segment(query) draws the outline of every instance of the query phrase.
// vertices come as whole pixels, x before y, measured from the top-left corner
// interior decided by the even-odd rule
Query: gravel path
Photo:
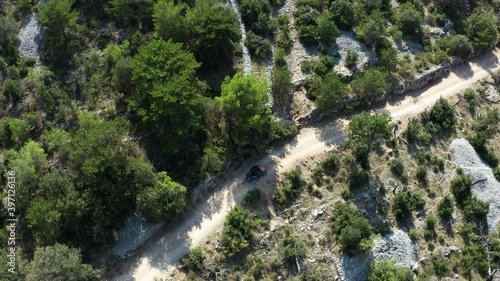
[[[42,28],[39,24],[34,13],[32,12],[26,16],[20,30],[19,35],[18,34],[20,43],[18,47],[21,56],[26,57],[30,57],[35,58],[38,62],[43,42]]]
[[[134,214],[126,220],[125,225],[120,231],[118,240],[112,249],[112,254],[120,256],[125,256],[126,254],[131,252],[147,240],[158,230],[164,225],[164,223],[152,224],[148,222],[144,219]]]
[[[245,44],[246,38],[246,30],[243,22],[241,16],[241,14],[239,6],[236,2],[236,0],[229,0],[229,5],[236,13],[238,17],[239,25],[240,25],[241,37],[240,44],[242,48],[243,64],[243,75],[247,75],[252,73],[252,66],[251,57],[248,49]]]
[[[500,220],[500,182],[494,177],[492,169],[482,161],[468,141],[464,139],[454,139],[450,145],[450,148],[453,153],[453,160],[457,165],[463,169],[465,173],[471,176],[473,182],[478,182],[473,185],[472,191],[478,198],[489,202],[489,212],[487,218],[489,232],[494,232],[496,229]]]

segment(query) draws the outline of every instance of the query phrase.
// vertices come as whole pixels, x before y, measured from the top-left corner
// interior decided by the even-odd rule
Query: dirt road
[[[275,180],[277,175],[294,167],[301,159],[322,154],[344,139],[342,129],[348,121],[337,120],[319,128],[306,128],[302,130],[295,140],[283,147],[269,152],[269,155],[255,162],[269,166],[270,173],[254,186],[245,181],[245,174],[249,166],[237,172],[214,192],[205,202],[191,207],[177,227],[171,230],[164,230],[154,236],[128,263],[127,269],[112,280],[127,281],[152,281],[156,278],[162,278],[168,281],[172,267],[187,253],[190,248],[203,243],[222,226],[227,213],[237,202],[241,202],[247,191],[256,187],[264,187],[266,182]],[[442,96],[447,97],[469,87],[475,82],[484,78],[492,71],[499,67],[500,50],[496,50],[475,59],[469,63],[458,66],[445,78],[438,83],[423,89],[414,91],[387,104],[382,108],[388,111],[395,120],[401,120],[420,113]]]

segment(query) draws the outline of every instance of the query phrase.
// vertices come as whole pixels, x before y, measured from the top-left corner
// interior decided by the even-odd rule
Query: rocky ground
[[[474,149],[466,139],[454,139],[450,145],[450,149],[453,153],[453,160],[457,165],[463,169],[466,174],[470,175],[473,181],[473,194],[477,196],[478,198],[489,202],[489,211],[487,219],[490,233],[495,231],[497,229],[500,218],[500,182],[494,177],[492,169],[480,159]]]
[[[36,15],[33,13],[29,13],[26,17],[20,30],[19,35],[19,39],[20,43],[18,47],[21,56],[34,58],[38,61],[42,47],[43,39],[42,28],[36,19]]]

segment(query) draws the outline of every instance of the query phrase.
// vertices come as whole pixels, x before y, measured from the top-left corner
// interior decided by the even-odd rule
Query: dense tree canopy
[[[491,46],[497,41],[498,35],[497,18],[495,14],[490,13],[478,12],[474,12],[467,20],[466,25],[466,29],[467,35],[472,41],[479,50],[485,50]]]
[[[187,143],[195,131],[199,129],[202,119],[200,108],[200,95],[202,87],[195,75],[196,70],[200,65],[194,58],[192,54],[182,49],[182,44],[170,42],[172,41],[154,40],[140,49],[132,61],[133,75],[132,79],[135,86],[134,92],[129,101],[129,108],[140,116],[145,124],[153,125],[158,135],[164,139],[166,150],[171,153],[176,153]]]
[[[309,92],[316,97],[316,103],[319,109],[324,112],[334,112],[340,109],[344,105],[343,101],[347,96],[347,88],[346,86],[335,73],[329,73],[323,78],[319,78],[319,80],[310,86]]]
[[[186,10],[189,8],[183,3],[175,4],[174,0],[161,0],[156,2],[154,6],[153,20],[155,29],[155,33],[157,37],[162,39],[166,41],[170,39],[176,42],[183,42],[187,40],[188,26],[187,18],[185,16]]]
[[[332,11],[333,19],[339,28],[348,30],[352,28],[355,22],[355,10],[352,2],[345,0],[336,0],[331,3],[330,9],[331,13]]]
[[[72,9],[73,4],[73,0],[49,0],[46,2],[41,3],[39,10],[38,17],[39,22],[46,28],[47,37],[51,44],[56,47],[64,46],[64,44],[68,42],[68,33],[76,27],[76,20],[78,16],[78,12]]]
[[[231,126],[231,135],[235,143],[239,145],[249,144],[254,136],[258,136],[270,126],[270,111],[267,103],[269,99],[266,84],[251,75],[244,76],[241,72],[236,74],[231,78],[227,77],[223,83],[221,96],[216,98],[226,113],[229,122]]]
[[[413,35],[418,34],[422,27],[423,19],[423,15],[416,8],[414,4],[410,2],[406,2],[400,6],[397,14],[396,19],[397,23],[404,34]]]
[[[379,97],[384,93],[386,85],[385,80],[385,73],[375,69],[368,69],[361,74],[352,81],[350,85],[352,90],[353,95],[360,98],[361,101],[369,103],[375,99],[375,98]]]

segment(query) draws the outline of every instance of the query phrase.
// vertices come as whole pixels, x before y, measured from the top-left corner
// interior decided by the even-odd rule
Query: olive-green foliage
[[[187,267],[188,270],[199,271],[203,270],[204,268],[204,262],[205,258],[201,247],[196,247],[190,251],[186,258],[182,260],[183,265]]]
[[[427,186],[428,182],[428,175],[427,170],[425,167],[421,166],[418,166],[416,172],[416,176],[418,180],[422,185]]]
[[[279,68],[274,71],[271,78],[271,91],[273,98],[274,105],[278,111],[284,112],[288,112],[291,106],[292,100],[292,94],[293,86],[291,82],[292,74],[287,68],[283,67],[284,68]]]
[[[354,25],[355,21],[355,10],[352,2],[345,0],[336,0],[331,3],[330,10],[332,14],[334,21],[339,28],[347,30],[351,29]]]
[[[492,46],[497,41],[498,35],[497,28],[498,30],[497,23],[498,21],[496,15],[492,13],[487,13],[479,11],[475,11],[467,20],[466,25],[466,31],[467,35],[472,41],[477,49],[481,50],[485,50]]]
[[[372,234],[371,226],[367,220],[359,216],[355,207],[339,201],[337,201],[334,206],[332,217],[332,222],[330,226],[343,251],[345,251],[349,254],[356,254],[367,250],[371,248],[372,244],[371,234]]]
[[[362,188],[369,184],[369,175],[366,171],[359,169],[352,169],[350,174],[349,177],[349,188],[350,190],[354,190]]]
[[[413,274],[410,269],[402,267],[395,266],[395,261],[382,260],[378,262],[371,266],[370,272],[368,277],[368,281],[409,281],[413,280]]]
[[[272,51],[271,44],[269,40],[259,35],[258,35],[251,31],[250,30],[247,34],[247,38],[246,39],[245,44],[248,48],[250,52],[254,57],[258,59],[263,60],[270,57],[272,55]]]
[[[444,257],[440,256],[434,256],[432,260],[432,266],[435,274],[438,278],[442,278],[447,276],[450,272],[449,263]]]
[[[500,122],[500,115],[498,109],[494,108],[495,109],[491,109],[487,110],[486,114],[483,114],[476,118],[474,123],[473,126],[474,131],[479,132],[484,132],[488,138],[495,134],[499,129],[498,123]]]
[[[2,93],[3,97],[5,97],[7,101],[9,101],[15,104],[15,103],[19,102],[22,96],[22,90],[20,84],[21,83],[17,80],[12,79],[8,78],[3,82]]]
[[[305,184],[306,183],[301,174],[301,171],[298,167],[288,173],[287,174],[287,178],[285,184],[279,187],[276,193],[273,198],[276,203],[281,206],[285,205],[296,198],[297,198]]]
[[[475,109],[479,104],[479,101],[475,91],[472,89],[466,89],[464,93],[464,99],[466,100],[470,111],[473,113]]]
[[[305,257],[307,252],[305,247],[303,243],[299,239],[294,236],[286,235],[281,242],[280,252],[283,254],[283,257],[286,262],[295,264],[296,260],[300,260],[304,258]]]
[[[396,16],[396,21],[398,25],[402,32],[406,35],[415,35],[421,32],[421,27],[423,23],[423,15],[415,6],[412,2],[407,2],[399,6]]]
[[[255,227],[255,222],[253,216],[253,214],[239,206],[235,206],[229,213],[225,221],[223,231],[221,242],[223,249],[224,253],[231,256],[248,247],[251,239],[253,230]]]
[[[454,205],[452,200],[449,196],[445,196],[444,198],[440,200],[438,204],[437,209],[439,216],[443,219],[450,219],[452,216],[454,209]]]
[[[40,4],[37,20],[44,26],[48,41],[54,47],[64,47],[66,43],[68,43],[70,32],[74,31],[77,26],[76,21],[79,13],[72,8],[73,4],[73,0],[49,0]]]
[[[317,21],[316,21],[320,14],[320,12],[306,4],[307,5],[298,5],[294,12],[295,22],[296,20],[297,27],[299,34],[299,40],[304,44],[309,45],[313,45],[317,44],[319,35],[318,34],[318,30]]]
[[[359,56],[357,52],[353,50],[349,50],[346,57],[345,62],[345,67],[349,69],[356,67],[358,60],[358,58]]]
[[[425,200],[422,195],[409,191],[399,193],[394,197],[392,207],[397,219],[402,219],[407,218],[411,216],[413,211],[424,206],[425,204]]]
[[[129,99],[129,109],[141,117],[143,123],[154,127],[157,134],[163,137],[165,144],[165,150],[171,153],[176,153],[190,141],[194,132],[199,129],[202,119],[200,101],[201,85],[195,75],[197,69],[200,65],[194,58],[192,54],[184,50],[181,44],[160,40],[154,40],[141,48],[132,61],[134,92]]]
[[[450,37],[449,48],[449,54],[455,56],[461,57],[462,58],[466,58],[470,56],[474,51],[474,48],[469,39],[467,36],[459,34],[460,35],[455,35]]]
[[[155,35],[160,38],[166,41],[170,39],[176,42],[184,42],[187,38],[188,24],[187,19],[184,15],[188,9],[188,8],[185,4],[181,2],[177,4],[172,0],[161,0],[156,2],[154,6],[153,20],[155,29]]]
[[[181,213],[186,203],[186,188],[182,185],[173,181],[167,174],[166,172],[161,172],[156,175],[155,181],[151,187],[147,187],[137,195],[137,209],[140,214],[151,222],[169,221],[175,219],[177,215]]]
[[[2,53],[6,52],[9,47],[10,46],[14,46],[17,42],[18,38],[17,33],[18,35],[18,27],[16,23],[12,18],[4,16],[0,16],[0,38],[2,38],[2,41],[0,43],[0,53]]]
[[[386,74],[383,72],[376,69],[368,69],[355,78],[350,84],[353,94],[357,97],[363,102],[369,104],[375,99],[379,97],[384,93],[386,86],[385,80]]]
[[[472,138],[469,139],[470,144],[474,147],[475,151],[478,153],[482,160],[492,167],[494,168],[498,165],[499,161],[498,157],[492,149],[486,146],[487,142],[488,133],[485,131],[480,131],[475,134],[474,134]]]
[[[374,147],[378,147],[382,141],[388,139],[391,135],[391,127],[390,122],[391,118],[389,116],[381,114],[375,114],[373,115],[367,112],[362,113],[353,116],[351,121],[347,127],[347,138],[350,144],[354,146],[358,144],[366,144],[369,150]]]
[[[464,204],[463,213],[464,216],[468,221],[476,223],[482,223],[482,225],[485,225],[488,212],[489,208],[489,204],[487,201],[483,201],[474,196],[467,199]]]
[[[284,140],[290,139],[294,137],[298,134],[298,130],[297,126],[293,123],[288,123],[282,120],[273,119],[271,122],[271,132],[272,136],[271,137],[273,141]]]
[[[327,155],[327,156],[321,163],[321,167],[323,168],[326,175],[330,176],[334,176],[338,171],[340,167],[340,162],[339,157],[337,154],[331,153]]]
[[[462,255],[460,259],[460,265],[459,269],[465,277],[470,278],[473,272],[477,272],[483,277],[488,277],[488,272],[489,264],[487,259],[488,255],[488,251],[483,245],[477,244],[466,244],[463,249]]]
[[[328,56],[322,56],[318,59],[316,59],[304,60],[301,64],[301,68],[303,72],[309,72],[311,71],[320,76],[323,77],[327,74],[331,72],[335,63],[332,57]]]
[[[398,62],[397,53],[396,49],[392,47],[387,47],[389,48],[382,49],[379,54],[378,59],[379,57],[379,64],[381,69],[389,73],[396,71]]]
[[[38,247],[35,252],[34,258],[28,269],[28,274],[26,280],[31,281],[80,280],[85,281],[100,280],[100,272],[93,269],[92,265],[83,264],[81,254],[79,250],[62,244],[56,244],[52,246]]]
[[[400,157],[396,157],[398,158],[391,159],[391,161],[389,161],[389,165],[393,173],[398,176],[399,179],[401,179],[401,181],[406,182],[407,180],[407,175],[405,171],[404,162],[402,158]]]
[[[376,10],[369,16],[363,20],[361,22],[355,29],[356,36],[360,38],[363,42],[369,46],[379,46],[383,45],[387,31],[386,23],[384,18],[380,11]]]
[[[498,167],[494,170],[494,175],[497,180],[500,181],[500,166]]]
[[[150,20],[153,13],[153,0],[113,0],[111,1],[114,13],[118,20],[124,24],[129,25],[136,26],[141,22],[145,24],[149,23]]]
[[[430,111],[422,113],[420,117],[422,122],[426,129],[431,135],[435,135],[442,131],[453,131],[455,127],[456,123],[456,118],[454,109],[452,105],[448,101],[441,97],[432,107]]]
[[[248,29],[252,30],[257,34],[265,36],[269,31],[269,15],[271,8],[268,0],[241,0],[241,4],[240,4],[242,19]]]
[[[318,34],[320,42],[325,45],[328,46],[334,43],[335,43],[335,38],[339,36],[341,34],[340,33],[332,18],[331,14],[327,11],[323,11],[317,19],[318,30]]]
[[[198,1],[191,13],[189,13],[189,20],[192,25],[190,36],[190,48],[194,53],[197,60],[202,63],[202,69],[210,71],[226,65],[226,63],[231,62],[234,56],[236,48],[241,37],[241,33],[239,29],[238,20],[236,13],[228,7],[224,5],[220,5],[219,1]]]
[[[253,204],[259,201],[261,196],[261,190],[257,188],[256,188],[247,192],[244,199],[247,204]]]
[[[347,88],[346,86],[335,73],[327,73],[324,78],[318,77],[318,79],[310,85],[308,90],[308,94],[316,98],[316,102],[319,109],[324,112],[328,113],[335,112],[340,109],[344,105],[343,101],[347,96]]]
[[[268,100],[267,85],[251,75],[244,76],[240,71],[231,78],[227,77],[222,85],[222,91],[221,96],[216,98],[217,101],[221,106],[230,121],[230,135],[236,145],[244,145],[252,142],[254,138],[260,136],[270,125],[270,112],[267,104]]]
[[[451,184],[451,191],[454,196],[457,203],[461,205],[471,196],[472,180],[469,175],[458,174],[452,181]]]

